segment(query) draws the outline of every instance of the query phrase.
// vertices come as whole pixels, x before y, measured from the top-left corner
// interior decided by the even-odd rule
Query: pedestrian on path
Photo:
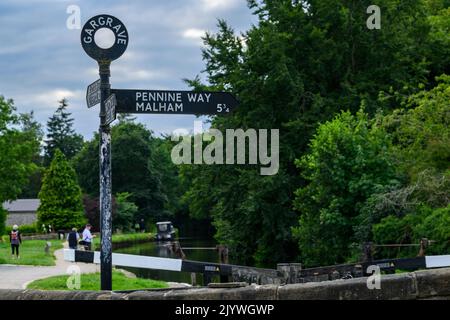
[[[89,224],[88,223],[85,227],[85,228],[82,235],[82,244],[84,247],[86,251],[91,251],[92,247],[92,240],[95,236],[96,235],[92,235],[90,231],[92,226]]]
[[[72,231],[68,234],[67,239],[69,246],[70,249],[75,249],[75,251],[78,247],[78,242],[79,238],[80,238],[76,228],[72,228]]]
[[[16,258],[14,257],[15,253],[18,260],[20,258],[19,251],[19,247],[22,242],[21,236],[20,234],[19,227],[16,225],[14,225],[12,230],[10,233],[10,239],[12,254],[12,259]]]

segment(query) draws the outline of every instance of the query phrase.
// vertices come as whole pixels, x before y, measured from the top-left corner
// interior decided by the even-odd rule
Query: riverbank
[[[20,248],[21,252],[21,259],[12,259],[10,253],[10,243],[5,235],[0,245],[0,289],[25,289],[29,284],[34,283],[33,288],[37,290],[37,286],[43,289],[47,288],[51,290],[62,290],[67,289],[67,272],[71,266],[77,266],[82,276],[82,282],[85,282],[86,287],[81,287],[82,290],[97,290],[99,282],[97,279],[100,266],[95,264],[77,263],[72,263],[64,260],[63,254],[63,241],[59,240],[25,240]],[[175,283],[170,283],[149,279],[137,278],[126,272],[116,271],[114,276],[115,290],[130,290],[152,288],[185,287],[186,285]],[[113,236],[113,243],[122,244],[133,242],[142,242],[151,241],[152,234],[122,234]],[[47,254],[45,251],[47,241],[51,244]],[[95,239],[98,243],[100,239]],[[89,274],[85,277],[84,278],[84,274]],[[64,245],[67,246],[66,241]]]
[[[55,239],[49,240],[26,240],[25,237],[20,249],[20,259],[13,259],[11,255],[11,249],[8,236],[3,236],[0,245],[0,264],[19,265],[48,266],[55,266],[55,257],[54,252],[63,247],[63,241]],[[154,239],[154,233],[132,233],[130,234],[114,234],[112,238],[113,244],[118,246],[125,245],[132,243],[141,243],[155,240]],[[98,248],[100,245],[100,240],[97,236],[93,241],[94,248]],[[51,244],[47,254],[45,250],[48,241]]]
[[[15,265],[13,264],[0,264],[0,288],[5,289],[25,289],[27,284],[33,281],[58,275],[66,275],[70,266],[78,266],[80,273],[93,273],[101,271],[99,265],[94,264],[78,263],[75,264],[64,260],[63,249],[54,250],[54,258],[52,258],[52,266],[19,265],[23,262],[21,260],[17,260]]]
[[[11,255],[11,248],[8,236],[3,236],[0,245],[0,264],[19,265],[49,266],[55,266],[55,259],[54,252],[63,247],[62,241],[58,240],[27,240],[23,242],[19,249],[20,259],[14,258]],[[48,254],[45,249],[47,244],[49,242]]]
[[[142,243],[147,242],[154,241],[155,237],[156,236],[152,233],[131,233],[127,234],[113,234],[112,239],[113,245],[118,246],[131,244],[129,243]],[[99,248],[100,246],[100,239],[99,234],[93,241],[93,247],[95,248]]]

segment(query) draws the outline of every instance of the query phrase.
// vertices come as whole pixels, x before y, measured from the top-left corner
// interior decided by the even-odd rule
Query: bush
[[[333,264],[346,262],[352,255],[352,244],[357,244],[361,241],[355,229],[360,226],[362,221],[370,225],[372,220],[363,209],[366,202],[374,193],[395,181],[395,172],[389,152],[390,140],[386,132],[378,126],[376,121],[368,119],[368,115],[362,110],[353,116],[350,112],[343,112],[330,121],[319,126],[310,144],[311,151],[296,162],[302,175],[308,183],[296,191],[294,205],[295,209],[300,212],[299,225],[293,228],[293,234],[298,240],[302,263],[309,266]]]
[[[422,238],[427,238],[435,241],[427,250],[427,254],[450,254],[450,205],[444,208],[439,208],[432,211],[427,215],[424,218],[421,224],[420,224],[415,228],[415,232],[416,240]]]
[[[8,211],[4,210],[0,205],[0,236],[6,233],[5,229],[5,225],[7,212]]]
[[[450,205],[446,207],[434,209],[424,206],[419,208],[414,212],[401,217],[391,215],[381,220],[381,222],[373,226],[374,241],[378,244],[407,243],[419,243],[422,238],[426,238],[434,241],[427,250],[427,254],[446,254],[450,253]],[[413,254],[413,250],[403,250],[400,254],[394,250],[381,250],[384,258],[396,256],[405,256]]]
[[[36,224],[32,224],[28,225],[21,225],[19,226],[19,230],[22,235],[28,235],[33,234],[40,233],[38,228]],[[12,228],[12,226],[6,226],[5,229],[5,234],[9,234],[11,232]]]
[[[116,196],[117,207],[117,211],[113,219],[113,226],[115,229],[119,229],[124,232],[129,232],[133,230],[133,224],[136,215],[138,211],[138,207],[132,202],[128,200],[132,195],[128,193],[118,193]]]

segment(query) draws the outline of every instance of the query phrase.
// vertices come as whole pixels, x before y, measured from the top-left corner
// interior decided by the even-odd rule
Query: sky
[[[99,14],[109,14],[117,17],[126,25],[129,35],[129,45],[124,55],[111,63],[111,87],[119,89],[140,89],[185,90],[189,89],[182,79],[187,78],[191,79],[202,72],[205,66],[201,56],[202,43],[201,38],[206,31],[215,32],[218,18],[226,20],[238,34],[247,30],[256,22],[256,17],[252,15],[245,0],[143,0],[113,1],[99,0],[93,1],[81,0],[0,0],[0,94],[9,99],[13,99],[18,112],[29,112],[33,109],[36,118],[44,127],[48,119],[57,108],[59,99],[67,98],[69,103],[68,111],[72,113],[75,130],[87,139],[92,138],[94,132],[98,130],[99,120],[98,116],[99,106],[88,109],[85,102],[86,88],[89,84],[98,79],[98,64],[84,53],[80,41],[80,29],[68,29],[66,23],[71,14],[67,12],[69,6],[74,5],[80,7],[81,27],[89,18]],[[137,121],[143,123],[157,135],[168,134],[181,127],[192,132],[195,116],[185,115],[139,115]]]

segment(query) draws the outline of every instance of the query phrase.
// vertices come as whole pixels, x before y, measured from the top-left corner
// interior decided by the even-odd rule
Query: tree
[[[119,229],[124,232],[128,232],[133,230],[134,224],[136,222],[135,217],[138,211],[138,207],[134,203],[129,201],[130,195],[129,193],[119,193],[116,195],[117,211],[113,218],[113,226],[115,230]]]
[[[5,224],[7,215],[7,211],[1,206],[0,207],[0,239],[5,232]]]
[[[83,139],[81,135],[75,133],[73,126],[74,119],[70,117],[72,114],[66,111],[68,104],[66,99],[62,99],[59,106],[54,114],[47,122],[47,138],[45,141],[45,164],[48,165],[53,158],[56,149],[59,149],[65,156],[69,160],[73,158],[82,148]]]
[[[113,194],[124,193],[130,193],[129,200],[137,205],[139,209],[134,218],[136,222],[142,218],[149,220],[157,220],[164,216],[163,206],[167,200],[166,195],[162,193],[160,175],[151,163],[154,150],[151,145],[152,133],[142,125],[134,123],[131,121],[123,121],[112,128],[112,166],[113,170],[112,179]],[[98,196],[99,191],[98,164],[98,135],[95,135],[94,139],[86,143],[74,160],[74,164],[79,178],[80,184],[84,192],[92,196]]]
[[[446,58],[439,64],[435,63],[441,51],[445,52],[445,20],[435,23],[432,30],[428,17],[437,12],[429,13],[427,2],[419,1],[382,0],[377,2],[382,11],[382,30],[368,30],[366,25],[368,1],[318,0],[303,1],[281,0],[250,0],[250,7],[258,17],[258,23],[245,33],[237,36],[225,21],[220,20],[216,34],[207,33],[204,39],[205,47],[203,54],[207,84],[200,83],[199,77],[187,82],[193,89],[226,90],[237,95],[241,105],[228,117],[217,117],[212,120],[212,127],[220,130],[242,128],[280,129],[280,171],[275,177],[261,177],[252,166],[184,166],[180,174],[189,186],[184,198],[193,216],[211,217],[217,229],[216,239],[229,245],[235,261],[272,266],[279,261],[293,261],[298,254],[290,229],[298,220],[298,213],[293,210],[294,191],[309,182],[299,176],[293,161],[308,152],[308,143],[319,124],[331,119],[343,109],[355,114],[364,100],[367,114],[374,115],[378,109],[391,110],[398,107],[398,97],[418,92],[420,83],[426,83],[449,68]],[[389,92],[398,92],[390,100],[379,101],[379,92]],[[431,41],[431,30],[438,37],[436,41]]]
[[[361,110],[355,117],[348,112],[343,112],[333,120],[320,125],[310,144],[311,151],[296,162],[304,178],[308,181],[307,185],[297,190],[294,205],[300,214],[299,226],[294,229],[294,234],[299,240],[299,245],[302,261],[307,265],[314,265],[335,264],[345,262],[351,255],[351,246],[355,239],[355,229],[361,224],[362,208],[369,197],[391,183],[396,177],[391,156],[389,152],[390,140],[386,132],[378,126],[376,121],[370,121]],[[371,223],[366,219],[365,223]]]
[[[41,145],[37,148],[33,157],[33,161],[36,166],[36,170],[29,176],[28,183],[23,187],[19,198],[29,199],[32,198],[37,198],[39,192],[41,187],[44,168],[43,167],[43,158],[41,154]],[[23,132],[28,134],[30,138],[41,142],[44,135],[41,124],[35,120],[33,110],[28,114],[20,114],[23,119]]]
[[[55,230],[60,229],[69,229],[75,227],[81,227],[86,221],[83,210],[82,195],[81,190],[77,182],[76,174],[74,170],[66,159],[62,152],[56,149],[53,160],[45,173],[41,190],[39,194],[40,204],[37,212],[39,224],[51,225]]]
[[[181,200],[184,193],[185,189],[180,180],[179,171],[179,167],[172,162],[171,155],[172,148],[175,146],[175,142],[172,142],[169,136],[167,136],[160,138],[154,138],[150,140],[151,149],[153,150],[151,157],[150,163],[153,172],[157,173],[161,182],[161,192],[167,197],[164,206],[164,215],[168,217],[188,214],[188,210],[186,205]]]
[[[404,244],[414,243],[418,244],[421,239],[425,238],[434,241],[427,250],[427,254],[447,254],[450,247],[450,204],[446,207],[440,208],[434,210],[426,206],[419,207],[415,212],[401,217],[393,215],[390,215],[382,219],[381,222],[373,226],[374,240],[377,243],[387,244],[396,243],[406,243]],[[409,250],[401,253],[385,250],[382,252],[384,257],[410,256],[416,253],[416,247],[413,251]]]
[[[450,195],[450,171],[448,165],[450,157],[450,77],[444,74],[436,79],[436,85],[428,90],[422,87],[423,90],[406,98],[402,108],[384,117],[382,123],[383,127],[389,132],[393,139],[392,153],[396,158],[396,169],[403,178],[401,184],[384,192],[373,195],[367,204],[365,210],[380,218],[372,228],[374,241],[381,243],[417,243],[424,237],[437,241],[430,248],[430,252],[437,254],[448,254],[450,231],[448,227]],[[385,256],[395,256],[395,253],[384,250]]]
[[[436,174],[441,174],[447,170],[450,157],[450,115],[448,110],[450,110],[450,75],[443,74],[435,79],[436,85],[428,90],[423,86],[421,86],[422,90],[406,98],[401,108],[386,116],[383,122],[385,128],[392,135],[394,144],[395,152],[398,156],[400,164],[400,170],[404,171],[413,183],[423,170],[433,168]]]
[[[91,224],[93,231],[100,231],[100,202],[99,197],[93,197],[87,194],[83,194],[83,205],[87,222]],[[112,196],[112,210],[113,228],[114,226],[114,220],[117,213],[117,204],[116,197]]]
[[[0,96],[0,204],[7,200],[14,200],[21,193],[29,178],[37,168],[33,160],[39,151],[39,136],[36,130],[27,127],[27,115],[16,115],[15,108],[12,100],[5,100],[3,96]]]

